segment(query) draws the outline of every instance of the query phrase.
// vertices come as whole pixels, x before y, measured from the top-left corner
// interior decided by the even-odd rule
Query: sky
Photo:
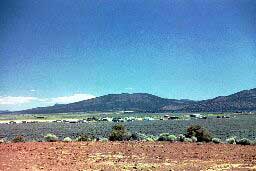
[[[256,0],[227,0],[223,1],[211,0],[107,0],[72,0],[0,0],[0,110],[18,110],[41,106],[48,106],[56,103],[60,104],[78,101],[108,94],[144,92],[167,98],[200,100],[207,99],[222,95],[228,95],[242,90],[256,88]]]

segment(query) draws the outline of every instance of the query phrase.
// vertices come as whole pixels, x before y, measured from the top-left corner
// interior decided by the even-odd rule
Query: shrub
[[[141,133],[132,133],[130,139],[131,140],[140,141],[144,139],[145,139],[146,135]]]
[[[233,137],[226,139],[226,142],[229,144],[236,144],[236,139]]]
[[[151,135],[149,135],[147,136],[146,137],[144,140],[145,141],[153,141],[151,142],[156,141],[160,138],[159,137]]]
[[[168,141],[173,142],[177,140],[177,137],[174,135],[167,133],[164,133],[160,134],[160,135],[158,139],[158,141]]]
[[[50,133],[48,134],[45,136],[44,135],[44,140],[47,142],[54,142],[58,141],[58,137],[55,135]]]
[[[158,141],[168,141],[168,136],[171,134],[167,133],[163,133],[159,135]]]
[[[76,140],[77,141],[91,141],[95,139],[96,138],[90,135],[83,134],[79,136]]]
[[[169,138],[169,141],[173,142],[177,140],[177,137],[175,135],[171,135],[167,138]]]
[[[252,143],[252,141],[246,138],[243,138],[239,140],[235,143],[242,145],[251,145]]]
[[[250,145],[256,145],[256,140],[252,141],[252,144]]]
[[[24,142],[25,142],[25,140],[23,136],[16,136],[12,141],[13,143]]]
[[[212,141],[213,143],[217,144],[221,143],[221,139],[217,138],[213,138]]]
[[[118,124],[114,126],[113,125],[109,138],[110,141],[121,141],[128,140],[130,139],[132,135],[127,131],[123,125],[119,124]]]
[[[130,139],[130,140],[134,140],[141,141],[146,139],[147,137],[147,135],[140,133],[132,133]]]
[[[193,136],[191,137],[192,141],[193,142],[197,142],[197,137]]]
[[[186,137],[191,138],[193,136],[195,136],[196,137],[198,142],[207,142],[211,141],[212,138],[210,133],[207,129],[200,127],[202,126],[197,125],[193,125],[189,127],[188,126]]]
[[[186,138],[185,135],[181,134],[179,134],[177,138],[178,141],[183,142],[184,142],[185,138]]]
[[[192,143],[193,142],[192,138],[186,138],[185,137],[184,142],[188,142]]]
[[[108,142],[108,138],[99,138],[99,141],[102,142]]]
[[[3,138],[1,139],[0,140],[0,144],[5,143],[7,141]]]
[[[145,141],[157,141],[158,139],[158,137],[153,135],[148,135],[140,133],[133,133],[131,136],[130,140]]]
[[[70,137],[66,137],[62,140],[65,142],[72,142],[72,139]]]

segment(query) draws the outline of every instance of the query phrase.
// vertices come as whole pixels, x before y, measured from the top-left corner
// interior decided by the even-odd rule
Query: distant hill
[[[212,99],[200,101],[189,105],[184,107],[181,111],[192,112],[235,112],[252,111],[256,111],[256,88],[253,88],[255,89],[241,91],[237,93],[227,96],[220,96]]]
[[[142,112],[154,112],[158,111],[162,108],[167,105],[171,106],[176,109],[179,109],[195,101],[168,99],[163,98],[153,95],[145,93],[135,93],[133,94],[123,93],[121,94],[111,94],[98,97],[91,99],[73,103],[63,105],[59,104],[53,106],[47,107],[43,107],[35,108],[27,110],[20,111],[17,113],[55,113],[74,112],[78,112],[101,111],[124,111],[128,110]]]
[[[183,100],[169,99],[162,98],[157,96],[145,93],[138,93],[130,94],[126,93],[118,94],[111,94],[98,97],[91,99],[73,103],[67,104],[57,104],[53,106],[36,108],[15,112],[18,113],[54,113],[77,112],[81,112],[100,111],[104,112],[111,111],[124,111],[129,110],[139,112],[163,112],[167,111],[176,112],[235,112],[252,111],[256,111],[256,89],[246,90],[227,96],[222,96],[207,100],[199,101],[194,101],[186,99]]]
[[[0,110],[0,114],[7,114],[12,112],[8,110]]]

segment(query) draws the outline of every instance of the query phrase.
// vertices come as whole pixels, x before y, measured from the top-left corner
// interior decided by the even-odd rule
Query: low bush
[[[159,136],[158,141],[168,141],[168,136],[171,134],[167,133],[161,133]]]
[[[192,141],[193,142],[197,142],[197,137],[193,136],[191,137]]]
[[[131,136],[130,140],[143,141],[157,141],[158,139],[158,137],[156,136],[151,135],[147,135],[140,133],[133,133]]]
[[[142,141],[149,141],[153,142],[158,140],[160,138],[158,137],[153,135],[149,135]]]
[[[213,143],[217,144],[221,143],[221,139],[217,138],[213,138],[212,141]]]
[[[99,138],[99,141],[102,142],[108,142],[109,141],[108,138]]]
[[[3,138],[1,139],[0,140],[0,144],[5,143],[7,141]]]
[[[72,139],[69,137],[65,137],[63,140],[63,142],[72,142]]]
[[[201,127],[202,126],[197,125],[193,125],[189,127],[188,126],[186,137],[190,138],[194,136],[196,137],[198,142],[210,142],[212,139],[211,133],[206,129]]]
[[[192,143],[193,142],[192,138],[186,138],[185,137],[184,142],[187,142]]]
[[[170,135],[169,137],[169,141],[173,142],[177,140],[177,137],[174,135]]]
[[[109,136],[109,140],[112,141],[121,141],[130,140],[130,139],[132,135],[127,131],[123,125],[119,124],[118,124],[114,126],[113,125],[112,130]]]
[[[256,145],[256,140],[252,141],[252,144],[250,145]]]
[[[47,142],[54,142],[58,141],[58,137],[55,135],[50,133],[48,134],[45,136],[44,135],[44,140]]]
[[[159,135],[158,141],[168,141],[173,142],[177,140],[177,137],[174,135],[167,133],[163,133]]]
[[[252,141],[246,138],[243,138],[239,140],[238,139],[236,143],[242,145],[251,145],[252,143]]]
[[[95,140],[95,137],[91,135],[89,135],[83,134],[79,136],[76,140],[77,141],[91,141]]]
[[[147,135],[140,133],[132,133],[130,139],[130,140],[141,141],[145,140],[147,137]]]
[[[141,141],[146,138],[146,135],[141,133],[139,133],[135,132],[137,133],[132,133],[130,139],[130,140]]]
[[[186,138],[185,135],[181,134],[179,134],[177,138],[178,141],[183,142],[184,142],[185,138]]]
[[[25,138],[22,136],[16,136],[12,141],[13,143],[24,142],[25,142]]]
[[[230,137],[232,138],[227,138],[226,141],[226,143],[231,144],[236,144],[236,140],[235,137]]]

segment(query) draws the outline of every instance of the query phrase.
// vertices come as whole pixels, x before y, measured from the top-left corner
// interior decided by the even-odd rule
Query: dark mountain
[[[169,99],[162,98],[157,96],[145,93],[139,93],[129,94],[125,93],[121,94],[111,94],[103,96],[98,97],[91,99],[69,104],[57,104],[53,106],[36,108],[15,112],[18,113],[54,113],[77,112],[102,111],[123,111],[130,110],[140,112],[162,112],[166,111],[177,112],[235,112],[252,111],[256,111],[256,89],[246,90],[227,96],[220,96],[212,99],[200,101],[194,101],[186,99],[183,100]]]
[[[69,104],[57,104],[53,106],[47,107],[43,107],[35,108],[18,112],[19,113],[53,113],[74,112],[78,112],[101,111],[124,111],[129,110],[141,112],[155,112],[161,110],[163,107],[168,105],[172,107],[172,109],[180,109],[187,105],[192,103],[194,101],[183,100],[167,99],[159,97],[154,95],[143,93],[136,93],[132,94],[124,93],[122,94],[111,94],[103,96],[98,97],[91,99]]]
[[[7,114],[12,112],[8,110],[0,110],[0,114]]]
[[[187,106],[186,106],[182,109],[179,111],[194,112],[237,112],[252,111],[256,111],[256,88],[253,88],[255,89],[241,91],[237,93],[227,96],[220,96],[212,99],[196,102]]]

